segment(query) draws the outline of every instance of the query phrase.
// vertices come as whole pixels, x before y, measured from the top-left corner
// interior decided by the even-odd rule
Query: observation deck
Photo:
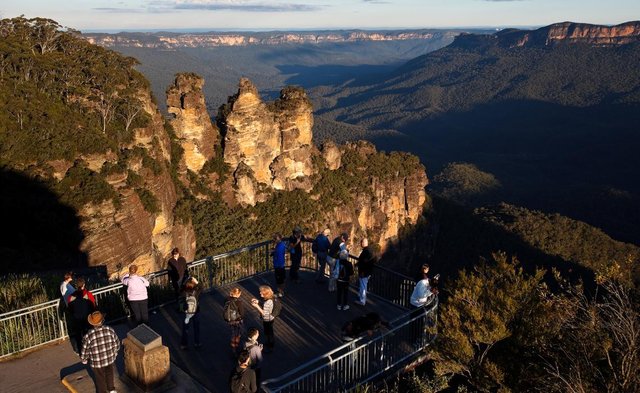
[[[261,389],[266,392],[334,392],[351,390],[357,386],[396,371],[420,355],[435,338],[437,321],[437,297],[420,312],[412,314],[407,307],[415,281],[382,267],[376,267],[369,283],[367,306],[356,305],[357,282],[353,281],[349,296],[350,309],[346,311],[336,310],[336,294],[328,292],[327,282],[315,283],[316,260],[306,242],[299,284],[287,280],[282,312],[274,325],[276,343],[274,351],[263,356]],[[193,381],[191,389],[179,391],[228,392],[228,375],[236,365],[230,346],[230,329],[222,318],[222,308],[230,288],[237,285],[242,291],[241,299],[245,307],[245,330],[254,326],[262,332],[259,341],[263,342],[262,325],[257,312],[250,305],[250,300],[258,295],[258,285],[268,284],[275,289],[274,275],[270,268],[270,242],[265,242],[189,263],[190,274],[198,278],[205,289],[199,301],[201,312],[201,348],[180,349],[181,322],[184,317],[177,309],[165,270],[150,275],[149,301],[151,310],[149,325],[162,336],[163,342],[170,349],[172,368]],[[32,391],[39,388],[49,392],[67,392],[60,379],[83,368],[68,342],[65,320],[60,317],[59,302],[54,301],[0,315],[0,377],[4,392]],[[123,339],[130,328],[127,320],[124,289],[120,283],[92,290],[100,309],[107,313],[108,322]],[[340,329],[346,322],[370,312],[377,312],[390,326],[347,343],[341,342]],[[119,374],[123,373],[123,361],[120,353],[117,362]],[[32,351],[21,358],[13,356],[26,351]],[[120,385],[118,392],[127,391],[125,385]]]

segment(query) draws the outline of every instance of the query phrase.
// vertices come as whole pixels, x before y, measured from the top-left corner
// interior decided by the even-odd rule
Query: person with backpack
[[[349,281],[354,272],[353,266],[349,259],[349,254],[347,250],[342,250],[339,254],[339,259],[335,267],[335,274],[337,281],[337,310],[347,310],[351,307],[348,304]]]
[[[231,373],[229,379],[230,393],[254,393],[258,391],[255,371],[249,367],[251,361],[249,351],[243,350],[238,357],[237,365]]]
[[[251,359],[250,366],[255,372],[256,376],[256,382],[259,386],[260,382],[261,374],[262,353],[263,345],[258,342],[259,330],[255,328],[251,328],[248,332],[246,341],[244,345],[244,350],[249,351],[250,359]]]
[[[358,258],[357,265],[358,270],[359,292],[359,300],[355,301],[355,303],[362,306],[366,306],[366,301],[368,282],[372,274],[375,262],[375,257],[368,246],[368,239],[364,238],[361,243],[362,250]]]
[[[337,277],[334,276],[335,267],[338,261],[340,251],[348,249],[347,248],[346,244],[348,240],[348,235],[345,231],[342,234],[334,239],[329,249],[327,259],[327,263],[329,266],[331,272],[329,282],[328,288],[329,292],[334,292],[336,288]]]
[[[129,267],[129,273],[122,278],[123,285],[127,287],[127,296],[134,319],[135,325],[137,326],[143,323],[148,324],[148,294],[147,289],[150,285],[148,280],[144,277],[137,275],[138,268],[136,264]]]
[[[328,252],[331,245],[329,238],[330,232],[330,228],[325,228],[323,232],[317,235],[312,244],[312,252],[316,253],[317,259],[317,272],[315,280],[318,283],[323,283],[325,274]]]
[[[189,277],[186,282],[181,293],[181,302],[185,317],[182,324],[181,349],[188,349],[189,340],[188,335],[189,326],[193,326],[194,334],[194,345],[197,349],[202,346],[200,339],[200,316],[199,299],[202,289],[198,281],[195,277]]]
[[[231,338],[230,345],[235,358],[243,331],[243,322],[244,310],[241,301],[240,302],[241,290],[237,287],[235,287],[230,290],[229,295],[225,302],[223,309],[223,318],[228,324],[231,330]]]
[[[261,315],[266,342],[266,348],[265,352],[270,352],[273,350],[275,343],[275,338],[273,325],[275,318],[279,316],[282,307],[280,301],[275,298],[272,288],[267,285],[261,285],[259,288],[260,295],[263,300],[262,307],[258,300],[254,298],[251,302],[253,307],[257,309]]]
[[[273,264],[276,283],[278,291],[278,297],[283,297],[284,295],[286,274],[285,269],[285,256],[287,247],[280,233],[275,233],[273,238],[274,244],[274,248],[271,253],[273,260]]]
[[[75,348],[81,349],[82,345],[82,338],[89,330],[91,326],[89,324],[87,318],[90,314],[97,310],[96,300],[94,296],[90,291],[86,289],[86,282],[84,278],[81,277],[76,279],[77,290],[69,296],[69,307],[73,327],[70,331],[71,338],[75,341],[76,345],[71,344]]]

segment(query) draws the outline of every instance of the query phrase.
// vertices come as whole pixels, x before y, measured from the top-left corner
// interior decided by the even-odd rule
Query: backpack
[[[198,304],[197,300],[194,293],[191,293],[186,295],[184,303],[184,312],[187,314],[195,314],[197,310]]]
[[[281,312],[282,308],[282,303],[275,298],[273,300],[272,298],[273,304],[273,308],[271,314],[274,318],[279,316]]]
[[[318,237],[316,237],[312,243],[311,248],[312,253],[318,254]]]
[[[74,299],[70,304],[71,310],[72,308],[72,313],[73,317],[77,320],[82,320],[86,322],[86,318],[92,311],[92,305],[91,301],[81,296]]]
[[[227,300],[225,303],[223,310],[223,317],[226,322],[234,322],[240,320],[240,314],[236,303],[235,300]]]
[[[245,369],[239,372],[235,369],[231,373],[229,384],[230,384],[230,391],[233,393],[240,393],[249,392],[249,388],[245,385],[242,379],[244,373],[248,369]]]

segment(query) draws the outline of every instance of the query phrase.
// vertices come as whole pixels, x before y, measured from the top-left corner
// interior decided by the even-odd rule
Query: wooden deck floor
[[[350,311],[337,311],[335,293],[328,293],[327,284],[318,284],[313,280],[314,272],[301,271],[302,282],[297,284],[287,282],[286,294],[283,299],[283,312],[275,323],[276,346],[273,353],[265,354],[262,375],[263,380],[279,376],[318,356],[328,352],[342,343],[339,337],[340,328],[346,321],[371,311],[378,312],[385,320],[390,320],[403,313],[404,309],[372,295],[366,307],[355,305],[356,295],[353,289],[350,294]],[[229,286],[203,294],[200,300],[201,312],[201,348],[180,349],[181,322],[185,315],[178,312],[173,304],[161,308],[154,314],[150,315],[150,326],[162,335],[163,343],[170,348],[171,360],[174,364],[211,392],[228,392],[227,378],[235,365],[229,344],[230,331],[222,316],[222,309]],[[0,364],[0,382],[5,392],[22,392],[32,391],[36,385],[41,391],[58,392],[64,391],[60,384],[61,378],[83,367],[78,361],[78,357],[72,352],[70,344],[66,341],[58,345],[54,345],[37,350],[23,357]],[[255,310],[249,306],[249,300],[258,296],[258,286],[264,284],[275,286],[273,274],[265,274],[246,279],[236,284],[243,292],[241,299],[245,304],[248,316],[245,320],[245,329],[256,326],[262,332],[262,325]],[[129,327],[125,323],[114,326],[121,338],[126,337]],[[117,362],[119,372],[123,373],[122,353]],[[262,335],[258,341],[264,342]],[[30,383],[24,383],[26,377]]]

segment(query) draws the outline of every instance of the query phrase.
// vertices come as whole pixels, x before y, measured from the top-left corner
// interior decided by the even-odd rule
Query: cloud
[[[148,3],[150,9],[154,8],[178,10],[229,11],[252,12],[304,12],[315,11],[321,9],[320,7],[301,3],[271,2],[265,1],[227,0],[177,0],[173,1],[159,0],[153,0]]]

